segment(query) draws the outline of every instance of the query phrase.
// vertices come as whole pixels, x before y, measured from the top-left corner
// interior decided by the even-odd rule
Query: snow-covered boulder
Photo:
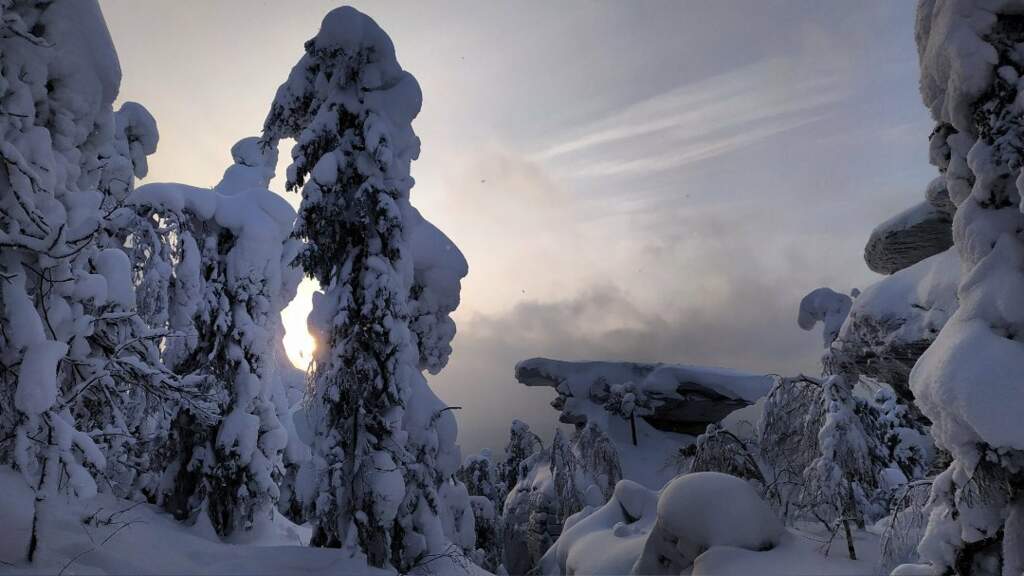
[[[891,274],[909,267],[929,257],[947,250],[953,245],[952,230],[952,214],[946,209],[940,208],[927,199],[899,213],[876,227],[871,234],[864,250],[864,258],[867,265],[872,271],[883,274]],[[940,202],[942,197],[936,196],[935,202]]]
[[[890,384],[904,402],[913,400],[907,381],[911,370],[918,359],[930,345],[957,307],[957,284],[960,274],[959,260],[955,250],[949,249],[893,274],[866,288],[856,299],[833,347],[834,353],[832,358],[844,372],[863,375]]]
[[[560,421],[580,426],[592,421],[607,430],[609,417],[616,418],[603,407],[613,386],[630,383],[653,403],[653,413],[637,418],[659,430],[688,434],[699,434],[710,424],[719,422],[730,413],[753,403],[769,391],[773,383],[772,377],[718,368],[671,364],[619,362],[571,362],[534,357],[516,364],[516,379],[527,386],[549,386],[559,393],[553,404],[561,413]],[[609,433],[613,441],[619,441],[617,434]]]
[[[605,505],[595,508],[587,508],[569,519],[563,529],[562,535],[540,560],[539,573],[547,575],[559,575],[563,574],[618,575],[629,574],[644,548],[647,537],[657,518],[658,493],[629,480],[622,480],[616,486],[612,497]]]
[[[700,554],[714,546],[729,546],[751,550],[768,550],[778,544],[784,532],[783,525],[749,483],[735,477],[715,472],[704,472],[681,476],[666,486],[659,496],[657,507],[657,518],[646,541],[643,551],[633,569],[633,574],[679,574],[681,570],[692,564]]]
[[[598,508],[588,507],[568,520],[561,536],[540,562],[540,572],[547,575],[576,574],[678,574],[692,566],[701,555],[718,547],[756,551],[769,550],[779,545],[787,535],[783,525],[748,482],[735,477],[715,472],[704,472],[679,476],[658,493],[626,480],[620,481],[608,503]]]

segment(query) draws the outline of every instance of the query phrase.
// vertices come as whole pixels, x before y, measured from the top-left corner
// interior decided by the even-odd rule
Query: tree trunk
[[[52,437],[53,433],[52,426],[48,426],[48,441],[47,455],[43,462],[40,479],[35,494],[32,526],[29,545],[27,553],[27,559],[30,564],[34,561],[35,554],[38,548],[38,536],[40,509],[45,499],[45,491],[50,458],[54,456],[53,452]]]
[[[630,421],[632,437],[632,442],[634,446],[638,445],[636,426],[635,419],[635,415],[631,413],[630,416]]]
[[[845,535],[847,541],[849,558],[852,560],[857,560],[856,555],[854,543],[851,531],[849,525],[849,520],[843,517],[842,524],[844,529]]]

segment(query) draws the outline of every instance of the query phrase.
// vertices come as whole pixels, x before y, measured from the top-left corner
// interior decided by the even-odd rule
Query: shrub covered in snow
[[[191,518],[202,510],[220,535],[252,528],[260,519],[269,521],[277,503],[286,447],[289,443],[289,398],[278,373],[275,349],[281,337],[280,314],[298,283],[299,275],[291,265],[298,243],[289,239],[295,212],[282,198],[267,189],[277,154],[254,138],[246,138],[232,147],[233,162],[221,182],[210,191],[177,184],[153,184],[140,187],[128,199],[141,213],[177,224],[178,250],[183,251],[173,273],[175,287],[168,308],[191,337],[172,345],[174,368],[217,402],[219,415],[213,422],[196,416],[187,406],[165,407],[167,411],[178,407],[165,446],[168,468],[155,491],[157,499],[180,518]]]
[[[181,401],[191,393],[163,363],[159,344],[164,334],[137,308],[130,247],[118,233],[125,198],[133,190],[135,177],[146,175],[146,154],[154,152],[158,136],[151,117],[141,106],[127,102],[116,115],[111,107],[121,83],[118,59],[96,2],[67,0],[47,3],[0,1],[0,249],[0,423],[0,464],[12,464],[36,491],[37,513],[49,495],[63,488],[81,497],[93,496],[99,488],[125,492],[135,480],[133,456],[146,435],[144,419],[164,402]]]

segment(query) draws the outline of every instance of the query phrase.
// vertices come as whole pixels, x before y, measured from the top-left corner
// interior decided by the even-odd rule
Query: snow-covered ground
[[[33,512],[33,492],[18,473],[5,466],[0,469],[0,572],[15,574],[268,574],[304,573],[313,574],[387,574],[386,571],[369,568],[362,557],[351,557],[339,550],[308,547],[309,529],[292,523],[280,516],[258,528],[245,544],[222,543],[208,525],[186,526],[155,506],[116,499],[104,494],[80,500],[67,496],[54,497],[42,504],[38,532],[39,548],[37,561],[30,566],[24,563],[31,532]]]
[[[0,468],[0,574],[158,574],[162,575],[225,574],[330,574],[388,575],[395,572],[368,566],[363,555],[346,550],[309,547],[310,527],[296,525],[275,512],[274,520],[258,526],[242,540],[222,542],[207,521],[190,526],[177,521],[172,516],[149,504],[126,501],[103,494],[85,500],[63,495],[42,503],[38,531],[38,560],[29,566],[25,561],[31,534],[33,511],[33,493],[21,476],[6,466]],[[446,557],[438,557],[423,564],[416,572],[426,574],[487,574],[478,567]]]

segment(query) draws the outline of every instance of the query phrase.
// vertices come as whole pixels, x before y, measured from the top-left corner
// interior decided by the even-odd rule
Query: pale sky
[[[917,63],[913,37],[913,1],[724,0],[649,2],[353,2],[391,35],[401,64],[419,80],[425,98],[414,127],[423,142],[411,201],[461,248],[471,266],[455,316],[459,329],[449,367],[429,381],[443,399],[457,406],[463,454],[503,446],[511,419],[516,416],[547,437],[558,414],[547,405],[554,393],[523,388],[512,378],[515,361],[537,355],[561,358],[682,362],[788,374],[817,370],[821,335],[802,332],[795,323],[797,305],[803,294],[823,284],[845,292],[878,279],[863,265],[862,248],[873,226],[920,199],[935,170],[927,164],[927,138],[932,126],[917,94]],[[142,102],[157,120],[161,136],[146,182],[175,181],[210,187],[219,181],[235,140],[257,134],[275,91],[334,2],[100,0],[124,70],[120,99]],[[307,282],[286,315],[289,344],[301,343],[313,285]],[[284,192],[282,177],[271,186],[297,206],[299,195]]]

